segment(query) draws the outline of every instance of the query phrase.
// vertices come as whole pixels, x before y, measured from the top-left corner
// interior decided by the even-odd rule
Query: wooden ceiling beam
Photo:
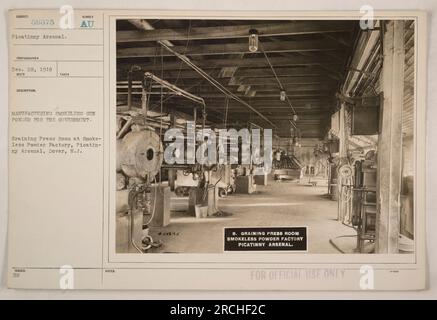
[[[326,107],[315,107],[310,109],[304,108],[294,107],[295,110],[299,113],[307,113],[311,114],[318,113],[331,112],[329,111],[333,109],[329,106],[324,106]],[[255,108],[260,111],[267,113],[265,114],[272,113],[289,114],[293,114],[293,112],[290,107],[270,108],[257,108],[259,107]],[[241,108],[229,108],[228,111],[231,112],[244,112],[245,110]],[[214,106],[208,106],[208,108],[213,108],[213,109],[222,111],[227,109],[223,108]]]
[[[269,42],[262,42],[263,50],[268,53],[304,52],[309,51],[332,51],[345,50],[332,41],[326,40],[319,41],[309,40],[304,40],[302,41],[291,41]],[[175,46],[171,48],[178,53],[188,56],[209,55],[250,54],[247,43],[228,43],[224,44],[192,45],[187,47],[185,46]],[[162,52],[155,47],[135,47],[131,48],[122,48],[117,50],[117,58],[144,58],[157,57],[166,56],[173,56],[173,54],[167,51]]]
[[[299,120],[296,122],[303,122],[309,120],[325,120],[329,113],[325,111],[326,112],[300,113],[299,114]],[[291,113],[288,117],[283,115],[279,116],[274,116],[268,117],[273,120],[290,121],[292,117]],[[235,112],[234,114],[233,112],[233,117],[237,117],[239,116],[246,117],[246,119],[248,115],[247,111],[246,113],[242,112]],[[252,115],[251,117],[256,117],[256,115]]]
[[[284,84],[283,89],[288,93],[292,94],[296,94],[301,92],[312,91],[336,91],[336,84],[323,84],[319,83],[317,84]],[[269,85],[265,84],[253,85],[252,84],[248,85],[242,85],[249,87],[257,92],[261,92],[270,91],[276,92],[279,99],[279,95],[280,89],[278,84],[273,83]],[[231,88],[235,88],[235,86],[231,86]],[[205,88],[201,86],[200,88]],[[200,93],[203,91],[199,91]]]
[[[333,76],[337,73],[331,73],[324,69],[318,66],[308,66],[306,67],[281,67],[275,68],[276,73],[281,79],[281,81],[293,81],[292,78],[296,78],[296,82],[305,79],[305,77],[319,77],[328,81],[340,79]],[[224,79],[236,79],[240,82],[240,79],[258,79],[262,82],[262,78],[273,78],[272,72],[270,68],[266,66],[265,68],[252,68],[248,67],[244,68],[239,68],[232,76],[226,76],[226,74],[220,74],[220,69],[208,69],[205,71],[217,80]],[[204,80],[199,77],[198,73],[192,70],[178,70],[165,70],[163,73],[163,78],[169,80],[170,82],[176,79],[188,79],[194,81],[199,81]],[[127,74],[126,70],[119,70],[117,77],[119,81],[125,81],[127,84]],[[133,80],[140,81],[143,73],[139,72],[134,74]]]
[[[294,105],[294,109],[304,113],[325,112],[329,112],[334,106],[332,105],[314,106],[310,108]],[[292,109],[288,106],[274,107],[263,107],[257,106],[256,109],[268,112],[292,113]],[[225,110],[227,106],[223,105],[206,104],[208,108],[219,110]],[[168,104],[174,107],[189,108],[193,108],[195,105],[187,104]],[[235,112],[234,111],[238,112],[239,111],[244,112],[245,110],[244,108],[235,106],[229,106],[227,110]]]
[[[293,101],[293,99],[298,98],[332,97],[334,94],[330,91],[319,91],[313,92],[309,91],[304,93],[287,93],[287,96]],[[205,99],[224,99],[224,94],[216,91],[200,92],[196,91],[195,94],[200,96]],[[278,94],[271,91],[257,91],[255,96],[251,97],[253,100],[259,97],[266,98],[274,98],[274,99],[278,98]],[[244,93],[236,92],[232,92],[242,98],[248,98]],[[131,95],[142,95],[142,91],[134,91]],[[117,95],[127,95],[127,90],[122,92],[117,92]],[[160,95],[159,90],[154,93],[152,91],[152,95]]]
[[[301,105],[310,103],[331,104],[336,104],[336,99],[333,95],[327,96],[318,96],[309,95],[301,97],[295,97],[292,101],[292,103],[297,105],[301,104]],[[287,103],[280,101],[277,95],[272,95],[268,97],[262,97],[262,96],[251,99],[251,105],[253,102],[254,106],[261,105],[270,105],[274,106],[279,105],[287,105]],[[224,104],[226,97],[222,94],[221,96],[205,97],[206,104]],[[186,99],[181,98],[175,95],[171,96],[171,101],[182,102],[186,101]],[[237,105],[242,105],[237,102],[231,99],[229,101],[230,105],[234,104]],[[158,99],[159,96],[152,96],[152,98]]]
[[[284,77],[286,76],[280,78],[281,83],[285,85],[290,84],[297,84],[301,85],[306,84],[315,84],[324,83],[322,84],[331,83],[336,83],[335,80],[327,77],[315,76],[311,76],[305,77],[307,76],[295,77]],[[272,77],[267,77],[263,78],[255,77],[251,78],[247,77],[246,78],[238,79],[240,84],[255,85],[267,85],[271,84],[276,83],[276,78]]]
[[[312,76],[307,77],[301,76],[303,77],[281,77],[281,83],[285,85],[304,85],[325,84],[323,85],[332,84],[337,84],[336,80],[326,77],[317,76],[311,77]],[[231,82],[228,77],[227,79],[215,79],[219,82],[225,85],[233,86],[242,85],[272,85],[277,84],[276,78],[272,77],[258,78],[260,77],[247,77],[243,78],[234,78]],[[209,85],[207,81],[199,79],[198,78],[194,79],[185,78],[177,81],[179,85],[189,86],[193,85],[200,86],[204,86]],[[117,81],[117,87],[127,87],[127,81]],[[132,86],[141,86],[141,81],[134,81]]]
[[[336,87],[336,84],[328,83],[327,84],[321,83],[314,84],[285,84],[283,88],[285,91],[291,94],[295,94],[299,93],[303,91],[335,91]],[[263,92],[270,91],[277,92],[277,96],[279,97],[280,87],[274,82],[269,84],[245,85],[236,85],[228,86],[231,91],[242,91],[238,89],[241,87],[245,88],[248,87],[258,92]],[[216,93],[216,88],[209,84],[201,84],[203,85],[198,85],[193,88],[192,92],[202,96],[202,93]],[[191,89],[192,85],[186,85],[181,83],[177,86],[182,89],[187,90]],[[127,86],[118,86],[117,90],[121,93],[128,90]],[[141,91],[141,86],[134,86],[133,88],[134,92],[137,91]],[[159,87],[155,90],[159,91]]]
[[[215,59],[210,59],[192,60],[199,67],[203,69],[230,67],[250,67],[254,68],[265,67],[265,68],[269,66],[267,60],[263,57],[255,58],[237,58],[225,59],[221,58]],[[339,63],[328,57],[318,57],[297,56],[293,57],[279,57],[271,58],[270,61],[275,68],[281,66],[311,66],[336,65]],[[178,61],[165,61],[163,65],[159,63],[154,63],[154,61],[143,63],[136,63],[130,59],[122,59],[127,61],[120,61],[117,63],[120,68],[125,71],[129,69],[133,64],[137,64],[143,71],[180,70],[185,70],[191,68],[185,64]]]
[[[296,21],[284,22],[247,25],[234,25],[207,27],[195,27],[190,30],[184,29],[159,29],[143,31],[139,30],[117,31],[117,43],[151,41],[174,40],[181,41],[192,40],[215,39],[240,38],[248,37],[249,29],[256,29],[260,37],[300,35],[305,34],[313,34],[338,33],[351,32],[353,27],[349,21],[310,21],[298,20]]]
[[[301,100],[297,100],[293,102],[293,107],[304,109],[309,109],[318,107],[322,108],[335,106],[335,104],[329,101],[325,102],[319,102],[307,103]],[[261,103],[253,103],[253,106],[259,108],[270,109],[268,110],[283,109],[290,108],[286,102],[276,101],[270,100],[269,102]],[[214,100],[216,101],[207,101],[207,105],[216,107],[217,108],[226,108],[226,105],[224,101]],[[229,103],[228,107],[233,109],[241,107],[241,105],[234,103]],[[253,99],[252,102],[256,102]],[[176,101],[174,104],[178,104]]]
[[[321,111],[325,111],[334,109],[335,104],[331,103],[317,104],[309,104],[309,106],[293,103],[294,109],[304,112]],[[289,106],[285,104],[280,105],[272,104],[266,103],[268,104],[252,104],[257,110],[261,110],[267,112],[287,112],[291,110]],[[207,103],[207,108],[213,108],[219,110],[225,110],[227,106],[223,103]],[[191,108],[195,107],[194,105],[183,103],[166,102],[165,105],[171,105],[177,107],[182,107]],[[242,111],[247,110],[239,105],[233,104],[228,106],[228,110],[240,110]],[[159,102],[158,100],[151,100],[153,104]]]
[[[275,67],[275,71],[278,77],[282,78],[283,77],[294,77],[317,76],[321,76],[328,77],[335,80],[340,80],[336,73],[330,73],[325,69],[318,66],[299,66],[297,67]],[[235,75],[235,77],[247,77],[249,78],[254,77],[258,78],[263,77],[272,77],[272,70],[268,67],[263,68],[251,68],[239,69]]]

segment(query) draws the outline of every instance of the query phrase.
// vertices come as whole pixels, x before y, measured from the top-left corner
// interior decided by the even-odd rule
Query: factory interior
[[[236,20],[140,19],[136,20],[117,20],[116,32],[116,121],[117,157],[116,180],[116,253],[223,253],[223,229],[230,227],[306,226],[308,231],[308,253],[355,254],[414,254],[414,160],[415,36],[414,22],[409,20],[373,21],[373,25],[363,29],[358,20]],[[164,151],[171,142],[165,136],[169,129],[178,127],[185,137],[184,158],[190,159],[190,123],[194,130],[209,129],[217,134],[220,129],[258,131],[264,139],[270,128],[272,151],[264,159],[271,159],[271,170],[259,169],[266,164],[242,163],[241,150],[233,163],[166,162]],[[229,140],[224,141],[226,149],[241,145],[241,138],[233,146]],[[204,143],[204,139],[193,139],[195,146]]]

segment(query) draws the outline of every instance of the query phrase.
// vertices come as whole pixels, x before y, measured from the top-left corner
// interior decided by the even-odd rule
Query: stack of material
[[[293,155],[289,156],[285,155],[281,155],[281,157],[279,161],[275,159],[273,161],[273,168],[276,169],[294,169],[299,170],[303,167],[299,160]]]
[[[273,162],[274,176],[276,180],[295,180],[300,179],[301,173],[302,165],[298,159],[294,156],[281,155],[280,160],[274,160]]]

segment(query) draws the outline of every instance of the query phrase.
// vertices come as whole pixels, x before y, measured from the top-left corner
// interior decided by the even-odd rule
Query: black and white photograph
[[[75,1],[47,7],[8,6],[4,46],[7,60],[5,90],[5,144],[7,163],[4,231],[5,239],[3,271],[7,296],[40,296],[51,290],[67,297],[103,294],[114,297],[207,299],[227,297],[250,299],[245,303],[225,304],[171,303],[161,307],[167,318],[261,315],[276,318],[266,303],[250,303],[253,298],[325,297],[325,291],[340,301],[355,296],[376,298],[398,294],[403,297],[431,295],[436,277],[432,254],[435,248],[433,183],[435,140],[429,131],[435,130],[433,64],[435,19],[430,16],[437,7],[427,0],[411,4],[361,3],[357,0],[324,2],[244,1],[228,3],[198,2],[193,6],[176,3],[126,3],[90,9]]]
[[[116,114],[116,126],[112,129],[116,142],[116,185],[115,245],[117,254],[268,252],[319,254],[394,254],[415,255],[415,178],[416,28],[414,19],[298,19],[294,20],[208,19],[163,19],[138,18],[116,20],[116,94],[116,104],[110,111]]]

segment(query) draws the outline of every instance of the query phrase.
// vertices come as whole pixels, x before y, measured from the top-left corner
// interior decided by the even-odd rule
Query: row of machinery
[[[132,78],[132,73],[140,70],[132,68],[128,77],[128,108],[117,108],[117,125],[116,142],[117,148],[116,171],[116,253],[147,253],[150,249],[164,245],[159,241],[152,238],[149,231],[151,227],[164,227],[170,223],[170,203],[172,191],[177,197],[189,196],[188,214],[192,216],[210,216],[220,213],[217,203],[219,197],[223,197],[232,192],[249,193],[254,192],[256,180],[260,184],[266,184],[266,178],[254,178],[252,174],[253,166],[194,164],[168,164],[163,161],[164,152],[166,145],[163,141],[163,126],[162,121],[158,124],[150,118],[148,111],[150,107],[150,95],[152,88],[152,83],[158,84],[161,90],[165,89],[174,94],[188,99],[197,103],[202,111],[202,118],[198,122],[197,115],[197,108],[193,108],[193,117],[194,127],[204,129],[206,125],[206,116],[204,100],[187,92],[148,72],[144,73],[142,84],[142,97],[141,108],[133,108],[129,82]],[[166,124],[168,129],[176,126],[175,117],[170,116],[170,123]]]

